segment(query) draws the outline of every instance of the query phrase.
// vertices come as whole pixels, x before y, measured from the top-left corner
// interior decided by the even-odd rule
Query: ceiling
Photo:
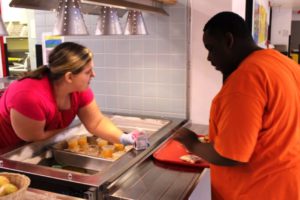
[[[276,7],[292,8],[294,10],[300,10],[300,0],[270,0],[271,6]]]

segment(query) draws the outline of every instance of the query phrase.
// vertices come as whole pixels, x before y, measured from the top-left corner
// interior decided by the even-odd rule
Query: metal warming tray
[[[97,155],[90,155],[89,156],[87,152],[73,152],[68,149],[68,145],[66,140],[65,140],[51,146],[50,148],[52,151],[54,158],[58,163],[62,165],[71,166],[98,171],[103,171],[109,165],[117,160],[121,157],[127,152],[132,149],[132,146],[126,146],[122,156],[118,156],[120,157],[106,158],[100,157],[97,152]],[[97,145],[96,141],[97,137],[93,136],[87,136],[88,144],[95,146]]]
[[[47,166],[56,171],[61,169],[52,168],[54,167],[61,167],[64,169],[71,167],[73,172],[73,167],[80,168],[79,171],[84,171],[85,173],[92,174],[104,171],[109,168],[110,164],[119,165],[119,160],[128,160],[123,157],[135,157],[136,152],[130,151],[130,146],[126,148],[126,152],[118,159],[106,159],[98,157],[75,153],[67,150],[67,140],[73,137],[77,137],[81,135],[87,135],[90,144],[96,144],[95,139],[97,138],[89,133],[82,124],[78,124],[73,127],[65,131],[46,141],[31,143],[4,154],[3,156],[7,159],[42,166]],[[161,130],[169,124],[172,121],[168,119],[160,119],[144,117],[126,116],[111,114],[107,113],[106,116],[124,132],[130,132],[137,129],[142,129],[150,139],[150,144],[152,138]]]
[[[175,118],[150,117],[148,116],[117,115],[112,113],[106,113],[107,117],[122,130],[126,132],[137,129],[143,129],[149,137],[150,146],[146,150],[138,151],[133,148],[125,153],[120,158],[113,161],[100,158],[96,158],[86,155],[79,155],[61,151],[65,147],[59,146],[64,144],[60,142],[66,141],[70,138],[84,134],[88,134],[78,119],[67,129],[51,138],[44,141],[29,143],[9,149],[2,149],[0,152],[0,171],[5,171],[22,173],[29,176],[32,180],[31,187],[58,193],[62,193],[91,200],[101,199],[105,199],[108,193],[107,186],[121,176],[132,176],[127,171],[134,170],[148,159],[152,160],[152,154],[159,145],[160,145],[176,131],[180,127],[187,121],[185,119]],[[70,166],[81,164],[81,167],[70,167],[66,165],[61,168],[56,168],[59,164],[56,160],[63,159],[59,162],[68,162]],[[93,168],[94,170],[85,168]]]

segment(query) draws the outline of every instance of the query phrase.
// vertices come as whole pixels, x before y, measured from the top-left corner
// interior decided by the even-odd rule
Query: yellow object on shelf
[[[298,53],[291,53],[291,56],[294,61],[298,63],[299,63],[299,57]]]
[[[24,59],[23,58],[9,57],[8,56],[8,61],[11,62],[20,62]]]
[[[166,4],[170,4],[168,5],[172,4],[176,4],[177,2],[177,0],[156,0],[156,1]]]

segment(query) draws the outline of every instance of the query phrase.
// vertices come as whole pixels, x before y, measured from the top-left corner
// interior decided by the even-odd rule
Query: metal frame
[[[60,170],[49,167],[36,165],[13,160],[5,158],[5,153],[4,151],[0,157],[0,171],[9,171],[16,172],[28,175],[32,180],[31,186],[40,189],[46,189],[42,187],[45,187],[50,191],[60,193],[64,193],[68,192],[75,196],[82,197],[82,195],[93,196],[97,196],[96,199],[101,199],[105,189],[105,185],[110,183],[126,172],[127,170],[140,163],[152,155],[152,151],[155,149],[176,130],[184,124],[186,120],[184,119],[171,118],[170,123],[154,134],[149,139],[151,146],[147,149],[143,151],[139,151],[133,150],[128,152],[119,159],[111,164],[104,170],[92,175],[71,172],[73,171]],[[80,194],[74,194],[73,190],[80,190]],[[90,190],[89,188],[97,188],[97,194],[94,194],[95,189]]]

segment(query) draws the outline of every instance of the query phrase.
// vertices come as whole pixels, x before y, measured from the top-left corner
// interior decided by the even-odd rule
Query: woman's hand
[[[134,145],[135,149],[139,150],[146,149],[149,145],[148,139],[145,133],[139,130],[135,130],[127,134],[123,133],[123,131],[116,126],[111,120],[103,115],[96,103],[95,98],[91,103],[87,105],[80,109],[78,115],[81,121],[89,132],[97,136],[114,143],[121,143],[125,145]]]
[[[135,130],[127,134],[125,133],[122,134],[120,138],[121,143],[125,145],[133,145],[136,150],[143,150],[147,148],[150,144],[149,144],[147,136],[145,132],[141,130]]]

